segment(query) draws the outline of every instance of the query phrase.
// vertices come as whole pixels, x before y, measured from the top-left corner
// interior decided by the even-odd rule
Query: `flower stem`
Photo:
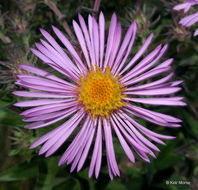
[[[141,0],[137,0],[137,4],[136,4],[138,9],[140,9],[141,4]]]
[[[68,23],[64,20],[63,21],[64,16],[56,6],[54,3],[49,0],[45,0],[46,3],[49,7],[58,17],[62,22],[64,28],[67,33],[70,37],[72,39],[74,39],[73,35],[69,27]]]
[[[100,5],[101,0],[95,0],[94,6],[93,10],[94,8],[94,11],[95,17],[98,12]]]

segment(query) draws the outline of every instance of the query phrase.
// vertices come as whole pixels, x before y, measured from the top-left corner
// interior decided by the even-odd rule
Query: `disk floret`
[[[90,112],[91,113],[93,117],[98,116],[105,116],[109,117],[110,113],[125,105],[122,101],[122,97],[126,96],[121,93],[125,90],[122,88],[122,84],[118,82],[119,76],[115,78],[112,74],[109,67],[108,66],[105,72],[103,72],[97,65],[95,71],[92,67],[92,71],[87,71],[87,75],[83,78],[81,75],[81,79],[79,82],[79,88],[76,90],[79,92],[78,96],[78,102],[83,104],[85,107],[86,111]]]

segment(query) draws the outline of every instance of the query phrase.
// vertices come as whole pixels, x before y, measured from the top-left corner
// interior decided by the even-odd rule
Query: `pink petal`
[[[171,98],[127,98],[125,99],[130,101],[142,103],[154,105],[161,105],[176,106],[186,106],[186,103],[179,101],[171,101]]]
[[[196,29],[196,31],[194,33],[194,37],[198,35],[198,29]]]
[[[177,92],[181,90],[181,88],[177,87],[174,87],[170,88],[164,88],[152,89],[148,90],[144,89],[146,90],[136,91],[125,92],[122,94],[137,95],[164,95],[171,94]]]
[[[66,63],[70,65],[70,67],[71,67],[76,70],[77,69],[79,68],[75,66],[63,50],[60,46],[49,33],[42,29],[40,29],[40,30],[43,35],[49,42],[57,51],[64,60],[66,60]]]
[[[92,32],[93,38],[94,51],[95,53],[96,65],[100,66],[99,65],[99,34],[98,25],[94,17],[93,20],[93,34]]]
[[[114,121],[111,119],[111,122],[114,129],[116,133],[116,135],[117,135],[121,145],[122,145],[123,148],[130,161],[134,163],[135,162],[135,158],[131,150],[123,137],[117,127]]]
[[[80,131],[74,139],[70,145],[64,153],[59,161],[59,166],[63,164],[69,159],[72,161],[80,148],[81,148],[82,143],[85,139],[85,138],[87,135],[89,127],[91,123],[90,117],[87,117],[87,118],[84,123]]]
[[[115,155],[114,149],[113,146],[112,137],[111,128],[109,122],[105,119],[103,119],[104,130],[105,136],[105,140],[107,155],[107,159],[109,162],[109,170],[113,170],[112,171],[115,176],[117,175],[119,176],[120,174],[116,160]]]
[[[97,179],[98,175],[101,165],[101,161],[102,157],[101,150],[103,150],[99,147],[102,146],[102,132],[101,125],[101,121],[100,118],[98,124],[97,129],[98,127],[97,131],[97,135],[96,138],[93,152],[90,165],[89,170],[89,178],[91,178],[93,174],[94,170],[94,167],[96,172],[96,177]],[[97,165],[97,170],[96,168]]]
[[[126,62],[126,61],[133,46],[135,40],[137,28],[136,22],[133,22],[129,28],[126,34],[121,47],[118,55],[115,62],[114,70],[111,72],[115,73],[114,76],[115,74],[116,76],[119,71],[121,75],[122,71],[120,72],[120,71]],[[128,47],[126,53],[125,52],[125,50],[128,45]],[[123,55],[125,54],[125,56]],[[123,57],[124,56],[124,59]]]
[[[99,31],[100,47],[100,67],[102,67],[103,63],[104,50],[105,36],[105,21],[104,16],[102,12],[100,12],[99,19]]]
[[[156,81],[141,85],[133,87],[130,87],[125,90],[126,91],[138,90],[147,89],[152,87],[156,87],[154,86],[159,85],[167,81],[171,78],[172,78],[173,74],[174,73],[170,73],[170,74],[161,79],[157,80]]]
[[[19,96],[26,97],[30,97],[34,98],[32,97],[41,98],[71,98],[74,96],[69,95],[65,95],[57,94],[49,93],[37,92],[21,91],[14,91],[13,94]]]
[[[24,65],[22,64],[18,66],[21,66],[19,67],[29,72],[33,73],[37,75],[39,75],[46,78],[53,80],[66,85],[66,86],[70,86],[74,88],[76,87],[73,85],[73,84],[61,79],[62,78],[56,77],[58,76],[52,75],[52,74],[40,69],[29,65]]]
[[[79,110],[76,108],[71,108],[70,113],[68,110],[68,114],[66,114],[62,116],[52,120],[46,121],[42,122],[44,121],[41,121],[29,124],[29,125],[24,126],[24,128],[29,129],[35,129],[43,127],[45,127],[52,124],[57,122],[69,116],[75,112]]]
[[[116,56],[120,43],[122,35],[121,37],[122,32],[121,29],[121,25],[119,22],[116,27],[116,29],[114,35],[113,46],[109,61],[109,64],[108,64],[111,69],[112,67],[112,65],[116,63],[113,63],[116,61],[114,60]],[[112,72],[113,74],[113,69]]]
[[[33,107],[38,106],[51,104],[62,103],[70,101],[69,99],[61,100],[63,99],[56,99],[58,100],[54,99],[56,100],[52,99],[41,99],[39,100],[31,100],[19,102],[18,102],[13,105],[20,107]]]
[[[90,136],[89,134],[88,142],[87,142],[84,150],[82,154],[79,162],[77,167],[77,171],[79,172],[83,166],[88,154],[90,147],[92,143],[93,137],[94,136],[96,127],[92,125],[91,128],[92,126],[92,130]]]
[[[126,78],[125,81],[128,80],[130,81],[124,83],[124,86],[131,85],[137,83],[146,79],[148,79],[155,76],[168,71],[172,68],[169,67],[165,67],[157,69],[155,68],[141,75],[136,78],[129,80],[129,78]]]
[[[111,50],[112,52],[113,44],[113,39],[117,23],[117,18],[115,12],[112,16],[110,25],[109,30],[108,38],[107,40],[107,44],[105,56],[105,62],[104,60],[103,70],[105,70],[108,64],[110,56]]]
[[[146,40],[142,46],[130,62],[128,63],[127,68],[130,68],[143,54],[147,49],[150,44],[153,37],[153,32]]]
[[[86,60],[88,67],[91,68],[89,57],[85,42],[83,34],[78,24],[73,20],[73,24],[74,30],[78,39],[80,45]]]
[[[36,116],[38,115],[52,112],[57,111],[71,107],[73,107],[77,105],[76,101],[72,101],[74,102],[59,103],[46,105],[40,106],[33,108],[27,110],[21,113],[21,115],[31,117]]]
[[[90,59],[91,57],[91,62],[94,63],[94,56],[93,47],[92,49],[90,38],[86,24],[82,16],[80,14],[78,15],[80,24],[85,37],[87,47],[89,51]]]
[[[79,67],[79,68],[83,74],[84,69],[85,70],[86,70],[85,66],[75,50],[72,45],[69,41],[59,29],[54,26],[52,26],[53,29],[55,33],[60,40],[65,46],[70,53],[72,57],[73,57],[76,62],[76,63]]]

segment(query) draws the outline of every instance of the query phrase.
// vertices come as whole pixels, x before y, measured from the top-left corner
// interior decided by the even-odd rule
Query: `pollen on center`
[[[118,82],[119,76],[115,77],[112,74],[109,67],[108,66],[105,72],[104,72],[99,68],[96,65],[96,70],[92,66],[92,71],[87,71],[87,75],[83,78],[81,75],[81,79],[78,83],[80,88],[76,89],[78,92],[78,102],[84,105],[86,111],[90,113],[93,117],[100,116],[104,117],[105,116],[109,117],[109,114],[114,111],[118,110],[120,108],[125,105],[123,101],[122,103],[122,98],[126,96],[121,93],[126,89],[124,88],[123,88],[121,83]]]

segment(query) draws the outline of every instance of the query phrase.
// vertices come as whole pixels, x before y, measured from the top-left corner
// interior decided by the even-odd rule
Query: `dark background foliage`
[[[70,174],[70,166],[57,167],[58,161],[67,144],[54,155],[47,159],[42,156],[37,155],[39,149],[33,150],[28,149],[29,145],[36,139],[54,126],[45,129],[34,131],[30,131],[23,128],[24,124],[20,115],[21,110],[11,105],[21,99],[13,96],[11,92],[19,88],[14,83],[17,74],[23,72],[18,68],[18,64],[22,63],[35,65],[39,67],[44,67],[41,63],[30,51],[30,47],[35,47],[34,43],[40,39],[41,35],[39,31],[41,27],[52,33],[51,25],[55,25],[66,33],[64,29],[65,20],[72,29],[72,19],[77,20],[78,12],[80,12],[84,17],[93,12],[94,0],[53,0],[56,10],[52,10],[49,0],[1,0],[0,5],[0,121],[0,190],[60,190],[64,189],[75,190],[137,190],[142,189],[153,190],[157,189],[178,190],[198,189],[198,108],[198,90],[197,86],[198,74],[198,38],[193,38],[192,34],[195,28],[186,29],[177,23],[184,16],[184,12],[176,12],[172,10],[173,6],[183,0],[177,0],[173,1],[167,0],[151,0],[147,1],[135,0],[101,0],[100,9],[104,14],[108,26],[110,21],[112,13],[116,13],[125,31],[130,24],[134,19],[138,24],[138,33],[135,46],[132,53],[136,52],[148,35],[153,32],[155,36],[152,44],[150,50],[160,43],[169,43],[169,48],[164,59],[174,57],[173,69],[176,80],[183,80],[182,89],[179,95],[185,97],[188,106],[180,108],[160,107],[153,107],[150,109],[173,115],[183,120],[182,128],[173,129],[156,126],[147,122],[141,121],[147,127],[157,132],[177,136],[175,140],[165,141],[167,146],[157,145],[161,149],[161,153],[156,153],[157,159],[152,159],[150,164],[144,162],[138,157],[135,164],[130,163],[127,159],[118,141],[114,138],[114,146],[116,151],[116,155],[121,173],[121,177],[110,181],[106,163],[105,151],[103,156],[101,173],[98,179],[89,179],[87,176],[90,157],[80,173],[74,172]],[[191,185],[177,184],[166,184],[169,183],[187,182]],[[57,9],[59,9],[62,15],[57,16]]]

